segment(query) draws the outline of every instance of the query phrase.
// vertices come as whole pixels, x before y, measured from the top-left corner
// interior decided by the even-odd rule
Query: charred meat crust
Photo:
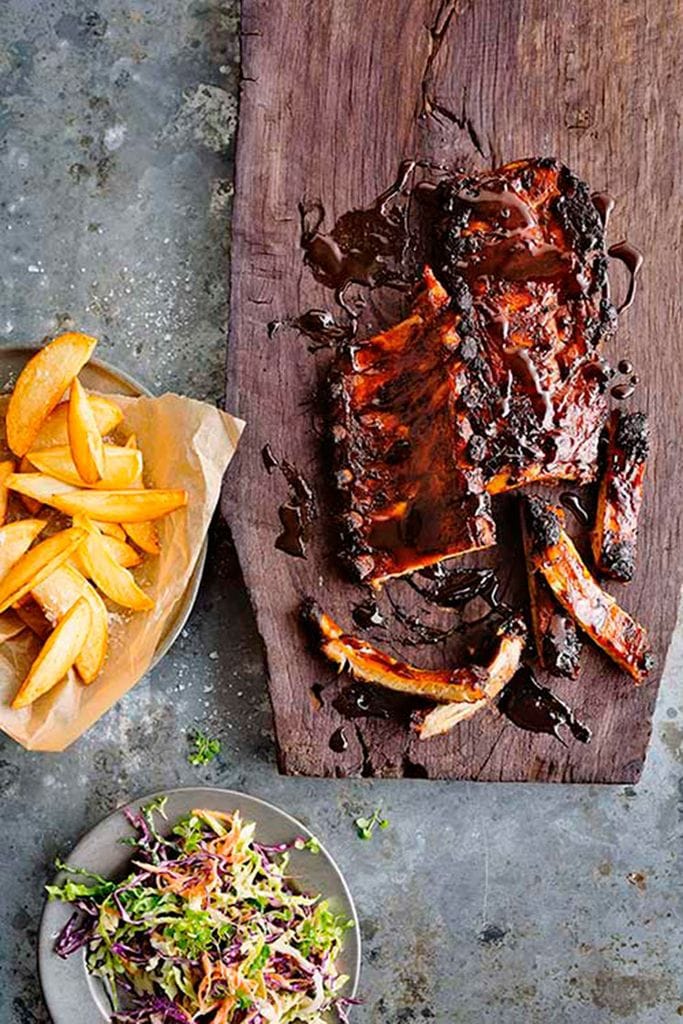
[[[576,294],[594,299],[590,330],[592,345],[615,328],[615,313],[606,296],[607,260],[603,221],[592,199],[588,186],[563,164],[554,158],[538,158],[516,161],[489,173],[475,175],[462,172],[441,181],[430,198],[434,223],[430,259],[437,273],[455,299],[457,306],[465,283],[480,275],[484,265],[493,278],[528,280],[565,277],[565,287],[572,285]],[[495,218],[495,205],[508,223]],[[514,223],[516,213],[525,218],[521,223]],[[529,215],[529,209],[536,214],[534,222]],[[485,230],[473,230],[474,222]],[[532,245],[524,245],[529,236],[532,240]],[[519,232],[520,227],[534,231]],[[522,246],[516,243],[521,234]]]
[[[637,684],[643,682],[653,665],[654,660],[646,630],[618,605],[614,598],[603,590],[587,569],[571,540],[562,527],[559,518],[550,504],[538,498],[525,500],[528,527],[533,541],[531,552],[533,566],[543,577],[558,601],[572,617],[580,628],[614,661],[631,675]]]
[[[608,532],[605,532],[599,551],[599,555],[594,555],[597,568],[601,576],[606,577],[626,583],[632,581],[635,572],[636,562],[636,549],[633,543],[623,540],[618,540]]]
[[[554,601],[555,606],[547,631],[542,634],[539,655],[539,660],[543,667],[555,676],[573,679],[578,677],[583,646],[575,624],[569,615],[563,612]],[[544,590],[552,597],[546,585],[542,584]]]
[[[557,676],[574,679],[579,674],[582,643],[573,619],[560,606],[543,578],[536,572],[531,555],[532,543],[524,512],[520,515],[526,564],[532,632],[539,662],[548,671]],[[558,521],[563,523],[563,511],[556,509]]]
[[[485,697],[484,685],[488,679],[486,669],[476,665],[446,669],[424,669],[403,662],[355,635],[347,634],[310,598],[302,604],[301,612],[305,623],[314,631],[320,651],[342,670],[346,669],[356,680],[440,703],[479,701]]]
[[[647,418],[643,412],[626,413],[615,410],[610,418],[607,448],[598,496],[595,522],[591,537],[594,561],[599,572],[603,575],[627,583],[633,578],[636,561],[638,521],[641,506],[646,462],[649,452],[649,430]]]
[[[649,429],[647,417],[643,412],[624,413],[617,410],[615,416],[616,428],[614,435],[615,458],[619,459],[619,464],[630,463],[638,465],[646,461],[649,454]]]
[[[516,162],[484,175],[457,174],[439,184],[429,199],[433,219],[431,261],[450,294],[452,304],[465,318],[471,335],[470,382],[462,381],[460,393],[472,419],[472,432],[487,443],[476,442],[477,461],[484,463],[488,490],[494,493],[538,479],[590,480],[594,474],[599,436],[607,413],[605,390],[609,372],[595,352],[615,327],[615,313],[607,294],[607,258],[602,221],[585,184],[555,159],[543,158]],[[490,372],[482,373],[482,359]]]
[[[531,543],[531,552],[541,552],[545,549],[556,544],[560,538],[562,529],[561,520],[556,509],[541,497],[525,497],[522,508],[525,519],[524,524]]]

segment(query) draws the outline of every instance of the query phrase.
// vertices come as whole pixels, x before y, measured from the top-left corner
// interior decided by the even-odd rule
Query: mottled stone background
[[[358,902],[364,939],[363,1000],[353,1017],[360,1024],[408,1024],[415,1021],[524,1024],[662,1024],[682,1017],[680,856],[683,819],[683,715],[679,682],[683,644],[670,657],[644,779],[636,789],[282,779],[276,774],[260,646],[226,529],[216,524],[202,593],[182,638],[161,665],[69,751],[61,755],[28,754],[6,738],[0,739],[2,842],[0,849],[0,1023],[41,1024],[48,1021],[36,979],[35,944],[42,892],[53,858],[115,805],[151,789],[198,783],[238,787],[280,803],[308,823],[339,859]],[[103,0],[97,8],[72,0],[5,0],[0,6],[0,197],[2,205],[0,332],[6,344],[31,341],[71,323],[101,337],[101,354],[159,390],[175,389],[215,401],[222,395],[234,140],[239,74],[239,19],[235,4],[177,0]],[[223,753],[214,765],[200,770],[187,764],[187,731],[196,724],[222,739]],[[392,825],[368,844],[355,838],[353,817],[381,804]]]

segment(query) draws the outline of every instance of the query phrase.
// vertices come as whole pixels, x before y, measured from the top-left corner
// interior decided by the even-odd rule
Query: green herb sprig
[[[297,839],[294,844],[295,849],[300,850],[306,850],[315,855],[319,854],[321,849],[319,841],[313,836],[306,840],[299,838]]]
[[[221,750],[221,741],[217,738],[212,738],[208,736],[200,730],[195,730],[190,737],[193,745],[188,757],[189,763],[194,766],[202,766],[211,763],[219,754]]]
[[[357,817],[354,822],[357,832],[358,837],[363,840],[371,840],[376,827],[385,831],[389,826],[389,821],[383,816],[380,808],[377,808],[370,817]]]

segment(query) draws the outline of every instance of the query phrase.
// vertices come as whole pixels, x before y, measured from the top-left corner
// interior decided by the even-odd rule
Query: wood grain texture
[[[534,0],[314,0],[242,0],[243,66],[232,255],[232,307],[227,369],[227,406],[248,422],[223,499],[264,641],[281,771],[317,775],[410,775],[488,780],[635,782],[646,752],[659,676],[676,615],[681,584],[680,439],[683,434],[682,378],[677,317],[680,301],[681,184],[680,103],[682,89],[683,11],[665,0],[602,0],[601,4]],[[346,210],[367,204],[393,179],[401,158],[417,156],[480,168],[531,155],[556,155],[596,189],[607,189],[618,199],[608,235],[613,243],[625,235],[647,256],[639,295],[608,354],[632,359],[643,382],[635,401],[651,415],[654,436],[641,525],[641,557],[633,584],[611,589],[651,631],[660,665],[652,681],[639,689],[595,650],[586,650],[579,682],[551,683],[595,732],[592,744],[563,746],[551,738],[522,732],[490,710],[462,724],[452,734],[420,743],[399,721],[359,719],[346,723],[331,704],[342,683],[308,648],[296,616],[301,597],[311,593],[347,628],[356,590],[341,577],[333,559],[334,529],[326,514],[304,561],[274,550],[279,505],[287,496],[280,474],[267,475],[259,454],[266,441],[314,480],[321,505],[326,510],[325,469],[308,405],[326,369],[326,352],[313,356],[294,330],[267,338],[267,322],[314,306],[332,308],[332,299],[302,264],[297,206],[302,199],[321,198],[328,212],[327,226]],[[504,567],[518,593],[522,557],[516,532],[503,524]],[[349,746],[340,754],[329,748],[329,737],[343,724]],[[322,684],[322,707],[310,688]]]

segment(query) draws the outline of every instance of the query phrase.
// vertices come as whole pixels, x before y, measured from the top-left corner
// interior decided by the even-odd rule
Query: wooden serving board
[[[464,779],[634,783],[645,758],[659,677],[675,620],[681,584],[681,438],[683,434],[683,384],[676,318],[681,295],[680,122],[682,23],[666,0],[604,0],[582,4],[525,0],[242,0],[243,67],[232,256],[232,304],[227,373],[227,406],[248,422],[229,476],[223,502],[264,641],[281,771],[291,774],[449,777]],[[346,719],[332,704],[347,682],[311,651],[297,617],[302,597],[312,595],[349,630],[351,606],[362,594],[345,580],[334,559],[335,531],[328,509],[325,459],[310,404],[324,375],[330,352],[309,353],[306,339],[286,328],[268,338],[267,323],[314,307],[334,310],[333,295],[315,281],[302,259],[298,203],[319,198],[327,209],[327,227],[348,209],[366,206],[394,179],[400,160],[412,156],[482,169],[530,155],[556,155],[596,189],[610,191],[618,201],[608,230],[611,243],[626,235],[646,256],[640,292],[607,356],[631,358],[642,382],[628,407],[648,410],[653,428],[637,575],[631,586],[613,588],[627,608],[649,627],[659,668],[641,689],[587,644],[580,680],[550,683],[594,732],[588,746],[522,731],[490,709],[462,724],[450,735],[420,742],[400,717]],[[281,473],[267,473],[260,454],[265,443],[302,470],[315,487],[322,514],[304,561],[273,547],[279,530],[278,507],[288,495]],[[512,595],[524,593],[519,537],[509,520],[501,522],[499,549],[493,556]],[[450,648],[407,652],[416,660],[456,657]],[[409,587],[393,591],[409,607]]]

